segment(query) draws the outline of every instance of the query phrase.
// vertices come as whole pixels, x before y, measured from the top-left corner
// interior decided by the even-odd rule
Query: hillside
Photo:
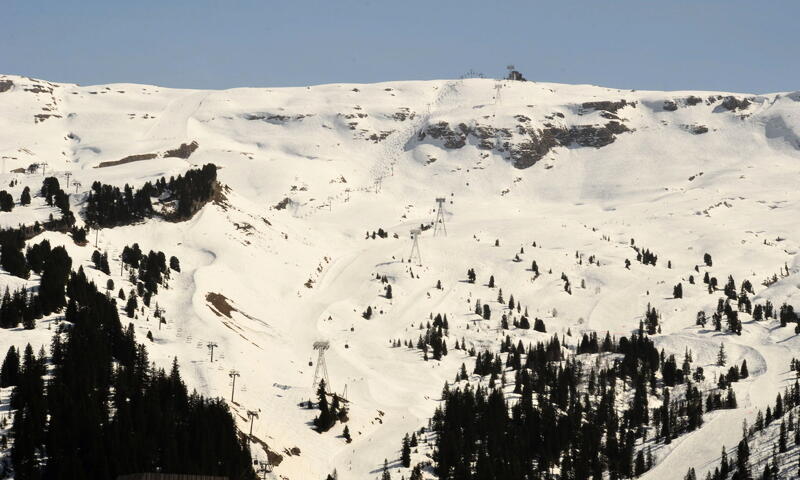
[[[719,92],[659,92],[481,79],[214,91],[178,90],[131,84],[78,86],[0,75],[0,182],[17,202],[25,186],[38,193],[43,177],[53,175],[61,181],[80,226],[92,182],[136,187],[213,162],[221,188],[213,200],[186,222],[157,218],[89,233],[89,245],[78,246],[64,233],[49,231],[27,241],[62,245],[100,286],[110,278],[127,291],[133,287],[119,264],[123,247],[133,244],[180,258],[181,270],[154,298],[167,320],[160,329],[149,306],[133,322],[139,340],[147,342],[151,360],[166,368],[177,355],[186,383],[201,393],[231,399],[230,370],[238,370],[232,407],[242,432],[249,432],[248,410],[255,411],[253,455],[274,462],[276,478],[321,479],[336,469],[340,479],[377,478],[387,458],[395,479],[410,472],[398,466],[402,436],[429,424],[446,381],[452,382],[464,362],[471,373],[476,359],[453,347],[443,359],[425,361],[419,349],[391,346],[396,339],[417,341],[421,327],[439,312],[449,317],[448,347],[458,341],[476,349],[498,351],[506,335],[527,345],[557,335],[573,351],[584,333],[622,337],[636,332],[649,304],[660,312],[660,331],[651,335],[656,347],[681,359],[688,348],[706,376],[703,391],[714,388],[716,376],[746,359],[751,376],[733,384],[739,407],[706,413],[703,427],[667,443],[651,442],[655,466],[641,478],[681,478],[690,466],[702,476],[719,461],[721,446],[736,447],[743,419],[749,422],[795,379],[788,363],[800,345],[793,326],[781,327],[777,318],[758,321],[741,311],[742,335],[696,326],[697,311],[714,312],[722,292],[709,293],[702,274],[753,284],[752,304],[800,305],[796,177],[800,170],[800,92],[759,95]],[[341,422],[321,435],[311,427],[317,412],[301,405],[316,396],[312,383],[317,360],[313,342],[330,341],[326,357],[332,390],[346,395],[352,444],[344,442]],[[48,345],[57,314],[37,322],[35,329],[0,330],[0,353],[12,346]],[[59,212],[36,195],[31,204],[0,213],[3,228],[42,221]],[[499,325],[509,295],[545,324],[547,333]],[[437,196],[445,198],[446,237],[426,229],[419,238],[421,261],[409,262],[409,230],[434,221]],[[108,253],[110,276],[91,264],[96,237],[99,251]],[[634,246],[658,254],[656,266],[637,262]],[[4,285],[36,287],[37,283],[1,273]],[[493,315],[486,321],[473,311],[476,300],[490,305]],[[726,344],[728,365],[715,366],[720,343]],[[7,411],[10,389],[2,389],[0,409]],[[682,283],[683,298],[673,299],[673,286]],[[381,227],[388,237],[364,238]],[[478,274],[475,284],[466,281],[470,267]],[[490,274],[506,297],[488,286]],[[389,299],[378,275],[392,285]],[[207,343],[217,343],[211,364]],[[565,291],[562,273],[570,280],[571,292]],[[422,446],[413,461],[425,461]],[[784,462],[796,462],[796,447]],[[617,395],[625,406],[629,391]],[[370,305],[372,318],[361,315]]]

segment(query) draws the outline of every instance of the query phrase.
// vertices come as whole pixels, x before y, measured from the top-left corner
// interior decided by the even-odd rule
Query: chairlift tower
[[[421,233],[421,229],[413,229],[410,231],[410,235],[413,242],[409,259],[411,262],[416,256],[419,267],[422,263],[421,256],[419,247],[418,238]]]
[[[217,343],[213,342],[208,342],[207,345],[206,345],[210,352],[210,362],[213,363],[213,358],[214,348],[218,347]]]
[[[236,370],[232,370],[229,372],[229,376],[232,380],[231,401],[232,404],[234,401],[235,386],[236,378],[240,376],[240,373]]]
[[[248,410],[247,413],[248,418],[249,416],[250,422],[250,427],[249,436],[253,437],[252,436],[253,432],[253,426],[254,420],[255,418],[259,418],[259,416],[258,412],[252,410]]]
[[[313,380],[312,389],[317,387],[320,380],[324,380],[327,387],[329,390],[331,388],[325,358],[325,351],[329,349],[330,345],[328,341],[316,341],[313,345],[313,349],[318,351],[318,358]]]
[[[440,227],[445,236],[447,236],[444,213],[444,204],[446,200],[444,197],[437,197],[436,200],[438,206],[436,218],[434,224],[434,228],[433,235],[435,238]],[[439,226],[441,222],[441,227]]]

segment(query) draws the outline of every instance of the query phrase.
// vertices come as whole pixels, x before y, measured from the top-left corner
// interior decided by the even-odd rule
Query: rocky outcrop
[[[242,115],[246,120],[255,121],[264,121],[264,122],[276,125],[283,125],[291,121],[300,121],[307,117],[311,117],[314,114],[299,114],[291,116],[287,115],[268,113],[253,113]]]
[[[663,110],[668,111],[675,111],[679,108],[675,101],[667,100],[665,102],[664,100]]]
[[[733,96],[729,96],[724,98],[720,106],[726,110],[731,111],[744,110],[748,108],[751,103],[747,98],[739,99]]]
[[[164,152],[164,158],[174,157],[184,159],[188,159],[191,155],[199,146],[196,141],[193,141],[189,144],[182,143],[178,148]]]
[[[420,141],[429,136],[434,139],[442,141],[445,148],[452,149],[459,149],[466,145],[466,135],[463,131],[456,131],[452,130],[447,122],[442,121],[432,125],[429,125],[425,130],[421,131],[418,137]]]
[[[630,105],[635,107],[635,103],[629,103],[624,99],[616,102],[610,101],[585,102],[580,105],[585,110],[591,110],[604,111],[612,113],[617,113],[617,111],[626,106]]]
[[[685,103],[689,106],[694,106],[703,102],[702,98],[694,96],[690,96],[685,99]]]
[[[610,121],[603,125],[579,125],[567,127],[560,127],[547,123],[542,129],[532,126],[528,117],[518,114],[515,118],[519,123],[513,129],[520,140],[516,141],[511,129],[501,128],[478,124],[471,126],[461,123],[455,129],[443,121],[429,126],[419,133],[417,139],[421,141],[428,137],[437,140],[447,149],[460,149],[470,143],[483,150],[490,150],[502,155],[511,160],[514,166],[521,169],[532,166],[554,148],[559,146],[572,148],[579,147],[589,147],[600,148],[614,142],[617,135],[631,131],[628,127],[618,121]]]
[[[153,159],[157,158],[157,154],[153,153],[147,154],[138,154],[127,156],[121,159],[113,161],[106,161],[102,162],[94,168],[102,168],[114,166],[129,163]]]

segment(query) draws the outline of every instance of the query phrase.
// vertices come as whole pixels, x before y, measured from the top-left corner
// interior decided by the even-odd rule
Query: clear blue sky
[[[21,74],[55,81],[88,84],[130,82],[189,88],[223,88],[241,86],[278,86],[416,79],[454,78],[471,69],[493,76],[503,75],[506,65],[513,62],[529,79],[569,83],[588,83],[621,88],[654,89],[703,89],[762,93],[800,89],[800,0],[745,1],[609,0],[492,1],[338,0],[317,1],[195,0],[124,1],[109,0],[4,0],[0,9],[0,73]]]

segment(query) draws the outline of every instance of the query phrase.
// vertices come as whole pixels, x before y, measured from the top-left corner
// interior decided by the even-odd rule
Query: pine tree
[[[410,455],[411,454],[410,439],[407,433],[404,438],[402,443],[401,454],[401,461],[402,465],[406,468],[410,467],[411,458]]]
[[[727,355],[724,348],[724,344],[720,342],[720,348],[718,352],[717,359],[717,365],[720,366],[725,366],[727,361]]]
[[[388,467],[388,462],[385,458],[382,472],[381,480],[391,480],[391,476]]]
[[[726,296],[730,299],[737,299],[737,293],[734,278],[729,274],[728,280],[723,290]]]
[[[546,333],[546,328],[544,323],[542,319],[536,318],[535,317],[534,325],[533,329],[539,332]],[[526,324],[527,322],[527,317],[522,317],[526,319]]]
[[[750,478],[750,472],[749,460],[750,450],[747,441],[746,433],[742,439],[739,443],[737,447],[737,456],[736,460],[737,466],[737,471],[739,472],[740,478]]]
[[[727,452],[724,445],[723,445],[721,453],[720,472],[721,478],[726,478],[729,472],[729,468]]]
[[[787,450],[786,427],[786,425],[783,420],[780,425],[779,441],[778,442],[779,447],[778,448],[780,453],[785,453]]]
[[[131,294],[128,300],[125,308],[126,314],[129,318],[133,318],[138,307],[138,303],[137,298],[135,294]]]
[[[321,433],[330,429],[335,424],[335,413],[329,405],[327,398],[326,385],[324,379],[320,381],[317,391],[318,401],[318,408],[320,412],[319,416],[314,419],[314,424],[317,428],[317,431]],[[337,397],[334,396],[335,401]]]
[[[411,477],[410,475],[409,480],[423,480],[422,472],[421,469],[420,465],[415,465],[415,466],[412,470]]]
[[[43,266],[40,284],[40,295],[43,313],[48,314],[57,311],[61,308],[66,305],[65,290],[71,267],[72,261],[64,247],[59,246],[52,249]]]
[[[19,356],[14,346],[10,346],[0,369],[0,388],[5,388],[17,385],[20,365],[19,364]]]
[[[20,199],[20,204],[24,206],[29,205],[31,201],[30,189],[27,185],[23,190]]]
[[[644,455],[643,450],[639,450],[636,456],[635,464],[634,469],[634,475],[638,477],[639,476],[643,475],[646,471],[645,459]]]
[[[6,191],[2,190],[0,193],[0,210],[5,212],[9,212],[13,210],[14,205],[14,201],[12,196]]]
[[[669,388],[665,387],[663,393],[663,405],[661,409],[662,410],[661,421],[662,428],[661,435],[664,439],[664,444],[670,444],[672,439],[672,416],[670,412],[670,395]]]

